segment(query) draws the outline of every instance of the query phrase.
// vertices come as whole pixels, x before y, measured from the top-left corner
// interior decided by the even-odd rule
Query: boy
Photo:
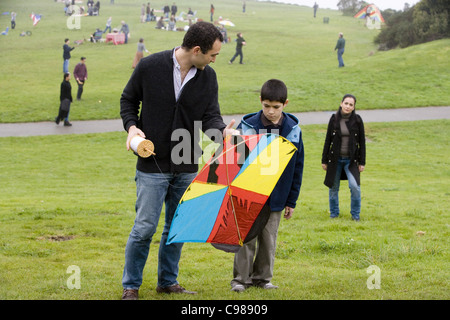
[[[304,160],[304,153],[301,130],[299,126],[299,121],[295,116],[282,112],[288,103],[286,86],[282,81],[275,79],[270,79],[262,86],[260,99],[262,106],[262,110],[256,113],[245,115],[237,128],[242,130],[242,134],[275,133],[284,137],[294,144],[298,149],[289,162],[268,200],[271,212],[268,222],[262,232],[254,239],[245,244],[235,255],[233,273],[234,278],[231,282],[232,291],[240,292],[252,285],[266,289],[274,289],[279,288],[270,282],[273,275],[277,233],[283,209],[285,219],[291,219],[300,191]],[[256,251],[256,242],[258,242],[258,250]]]
[[[237,38],[235,41],[237,42],[236,47],[236,51],[234,55],[229,62],[229,64],[232,64],[237,57],[238,56],[240,56],[240,64],[243,64],[243,56],[242,47],[246,45],[246,43],[242,33],[237,33]]]

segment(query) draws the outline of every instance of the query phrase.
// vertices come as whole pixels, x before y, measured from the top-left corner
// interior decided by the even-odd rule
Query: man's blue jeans
[[[343,57],[342,57],[344,53],[344,49],[338,49],[337,54],[339,65],[339,67],[344,67],[344,64]]]
[[[339,195],[340,179],[342,171],[344,169],[348,179],[349,186],[351,193],[351,214],[354,219],[359,219],[360,212],[361,208],[361,194],[360,187],[351,173],[349,169],[350,159],[341,157],[338,161],[335,179],[333,187],[329,189],[329,195],[330,217],[335,217],[339,216]]]
[[[165,223],[161,238],[159,250],[158,269],[158,285],[162,288],[177,284],[178,268],[178,263],[181,255],[182,243],[175,243],[170,245],[166,245],[167,238],[172,220],[178,204],[185,191],[195,177],[197,173],[180,173],[176,174],[166,173],[145,173],[138,170],[136,172],[137,199],[136,204],[136,219],[128,240],[125,251],[125,263],[122,282],[124,289],[139,289],[142,283],[143,275],[143,271],[148,256],[150,244],[157,227],[163,204],[165,204]]]
[[[64,73],[68,73],[69,71],[69,59],[64,59],[63,66],[63,71]]]

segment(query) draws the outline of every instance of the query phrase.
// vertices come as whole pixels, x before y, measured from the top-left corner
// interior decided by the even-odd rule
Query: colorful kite
[[[354,17],[355,18],[365,19],[368,17],[373,20],[381,22],[384,22],[384,18],[383,18],[379,9],[374,4],[370,4],[365,7],[358,12]]]
[[[242,245],[255,237],[264,226],[268,218],[269,208],[266,202],[288,163],[297,149],[293,144],[281,136],[273,134],[260,134],[241,136],[229,136],[224,140],[223,147],[217,151],[205,165],[188,188],[180,201],[174,216],[169,233],[167,244],[182,242],[204,242],[211,243],[216,248],[229,252],[237,252]]]
[[[33,21],[33,26],[36,26],[39,21],[40,21],[41,17],[41,15],[32,13],[30,16]]]

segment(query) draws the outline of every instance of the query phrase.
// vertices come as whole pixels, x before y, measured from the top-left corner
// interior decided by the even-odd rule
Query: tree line
[[[375,37],[374,42],[379,45],[379,50],[390,50],[398,47],[403,48],[413,45],[450,37],[450,0],[422,0],[412,7],[405,3],[403,11],[397,11],[391,9],[380,11],[385,21],[380,33]],[[369,3],[357,0],[340,0],[337,7],[342,11],[344,15],[354,15]]]

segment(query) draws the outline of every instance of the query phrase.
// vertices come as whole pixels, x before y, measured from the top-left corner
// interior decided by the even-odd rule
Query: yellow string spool
[[[134,136],[136,137],[133,137],[130,143],[130,146],[133,151],[138,155],[143,158],[147,158],[151,156],[151,155],[155,155],[154,150],[154,143],[149,140],[143,138],[139,136]]]

